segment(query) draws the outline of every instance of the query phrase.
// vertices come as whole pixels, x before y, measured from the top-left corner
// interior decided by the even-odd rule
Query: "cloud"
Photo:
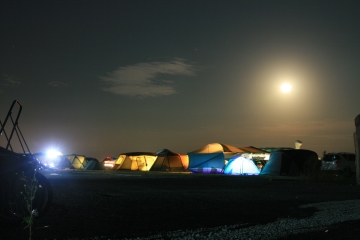
[[[5,87],[16,87],[20,85],[22,83],[19,80],[15,79],[12,77],[6,74],[3,75],[3,80],[1,85]]]
[[[195,71],[192,65],[188,64],[182,59],[177,58],[167,62],[161,62],[139,63],[134,65],[130,65],[125,67],[121,67],[114,71],[109,73],[105,76],[100,77],[101,81],[108,85],[101,90],[105,91],[113,93],[113,94],[129,96],[152,97],[168,95],[171,95],[176,93],[174,86],[172,84],[173,82],[167,79],[163,79],[164,75],[186,75],[191,76],[195,75]]]
[[[69,85],[67,84],[62,82],[56,81],[51,81],[53,82],[49,82],[48,85],[52,87],[65,87]]]

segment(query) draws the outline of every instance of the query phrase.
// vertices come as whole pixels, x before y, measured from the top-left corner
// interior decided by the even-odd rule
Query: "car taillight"
[[[340,167],[340,162],[339,161],[335,161],[335,163],[336,167]]]

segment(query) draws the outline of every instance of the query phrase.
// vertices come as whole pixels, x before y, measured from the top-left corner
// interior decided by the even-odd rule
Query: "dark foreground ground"
[[[161,173],[163,174],[92,171],[61,171],[59,172],[45,172],[53,187],[54,195],[53,205],[47,215],[35,222],[33,239],[82,239],[98,237],[100,239],[116,239],[142,237],[153,235],[159,232],[187,229],[206,228],[243,223],[247,226],[258,225],[272,222],[279,218],[304,218],[312,215],[317,209],[299,209],[298,206],[309,203],[347,200],[360,198],[360,188],[355,183],[355,179],[349,183],[324,183],[320,182],[277,177],[208,175]],[[360,239],[360,220],[335,224],[315,232],[287,237],[287,239]],[[28,233],[24,226],[10,227],[2,225],[0,229],[0,239],[28,239]]]

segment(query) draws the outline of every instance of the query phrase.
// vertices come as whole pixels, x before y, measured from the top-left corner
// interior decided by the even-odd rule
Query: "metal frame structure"
[[[27,144],[19,127],[19,118],[21,114],[22,110],[22,105],[16,100],[14,100],[8,112],[4,121],[2,123],[0,119],[0,123],[1,128],[0,132],[0,136],[4,133],[7,143],[5,149],[8,150],[14,151],[11,144],[11,141],[15,133],[19,141],[22,150],[24,154],[27,153],[31,154],[30,150]],[[11,121],[12,125],[9,136],[6,132],[5,127],[9,120]],[[19,106],[19,108],[15,118],[13,116],[13,110],[15,105]]]

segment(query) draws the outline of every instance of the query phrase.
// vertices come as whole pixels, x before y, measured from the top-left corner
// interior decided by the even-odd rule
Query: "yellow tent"
[[[131,153],[126,153],[120,154],[114,165],[113,169],[122,170],[132,170],[145,171],[149,171],[152,166],[154,163],[157,157],[156,153],[144,152],[129,152]]]
[[[66,157],[69,161],[71,165],[70,169],[71,168],[78,169],[84,169],[87,164],[87,160],[86,162],[85,157],[84,155],[80,155],[72,154],[70,155],[66,155]]]

